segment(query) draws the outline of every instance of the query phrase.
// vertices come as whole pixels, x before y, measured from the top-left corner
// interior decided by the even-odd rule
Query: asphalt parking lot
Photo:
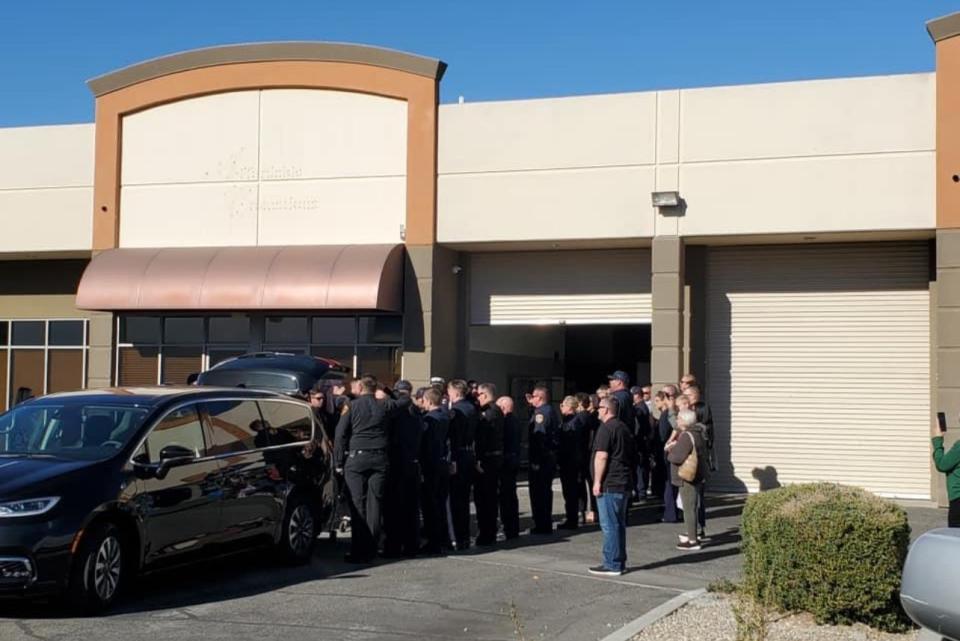
[[[643,504],[632,511],[628,538],[629,572],[620,578],[593,577],[585,569],[597,562],[601,537],[598,527],[584,528],[567,536],[537,537],[525,535],[508,545],[439,557],[379,562],[370,566],[352,566],[342,562],[346,541],[322,542],[311,565],[294,568],[277,567],[267,553],[249,553],[141,579],[124,602],[107,616],[87,619],[63,618],[48,603],[0,603],[0,639],[129,641],[139,639],[190,641],[286,639],[291,640],[456,639],[496,640],[535,639],[576,640],[600,639],[640,615],[684,591],[704,586],[716,577],[736,577],[740,564],[738,524],[744,498],[716,496],[708,498],[710,545],[698,552],[680,553],[673,548],[679,526],[659,523],[659,507]],[[936,509],[910,508],[915,533],[934,527],[946,518]]]

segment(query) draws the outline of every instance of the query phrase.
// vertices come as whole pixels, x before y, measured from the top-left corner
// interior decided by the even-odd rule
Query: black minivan
[[[74,606],[91,613],[113,604],[127,581],[139,571],[186,562],[196,555],[255,543],[272,543],[289,562],[305,561],[312,555],[318,523],[322,521],[322,486],[329,472],[328,444],[320,437],[310,405],[295,399],[265,391],[202,387],[110,389],[54,394],[25,402],[0,416],[0,595],[63,593]]]

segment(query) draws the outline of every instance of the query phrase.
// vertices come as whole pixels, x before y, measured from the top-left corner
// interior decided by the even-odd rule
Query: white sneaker
[[[689,542],[689,538],[688,536],[683,534],[679,534],[678,537],[680,543],[685,544]]]

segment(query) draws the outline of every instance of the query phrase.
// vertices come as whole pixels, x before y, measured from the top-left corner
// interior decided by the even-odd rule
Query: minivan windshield
[[[25,455],[50,456],[75,460],[100,460],[108,458],[124,447],[135,436],[148,413],[147,408],[106,404],[90,404],[77,400],[51,401],[47,402],[31,403],[18,406],[0,416],[0,456]]]

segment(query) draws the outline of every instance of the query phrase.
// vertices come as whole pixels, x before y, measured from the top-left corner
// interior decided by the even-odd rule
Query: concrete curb
[[[706,592],[706,590],[702,588],[682,593],[630,622],[618,630],[605,637],[600,641],[628,641],[647,627],[667,616]]]

